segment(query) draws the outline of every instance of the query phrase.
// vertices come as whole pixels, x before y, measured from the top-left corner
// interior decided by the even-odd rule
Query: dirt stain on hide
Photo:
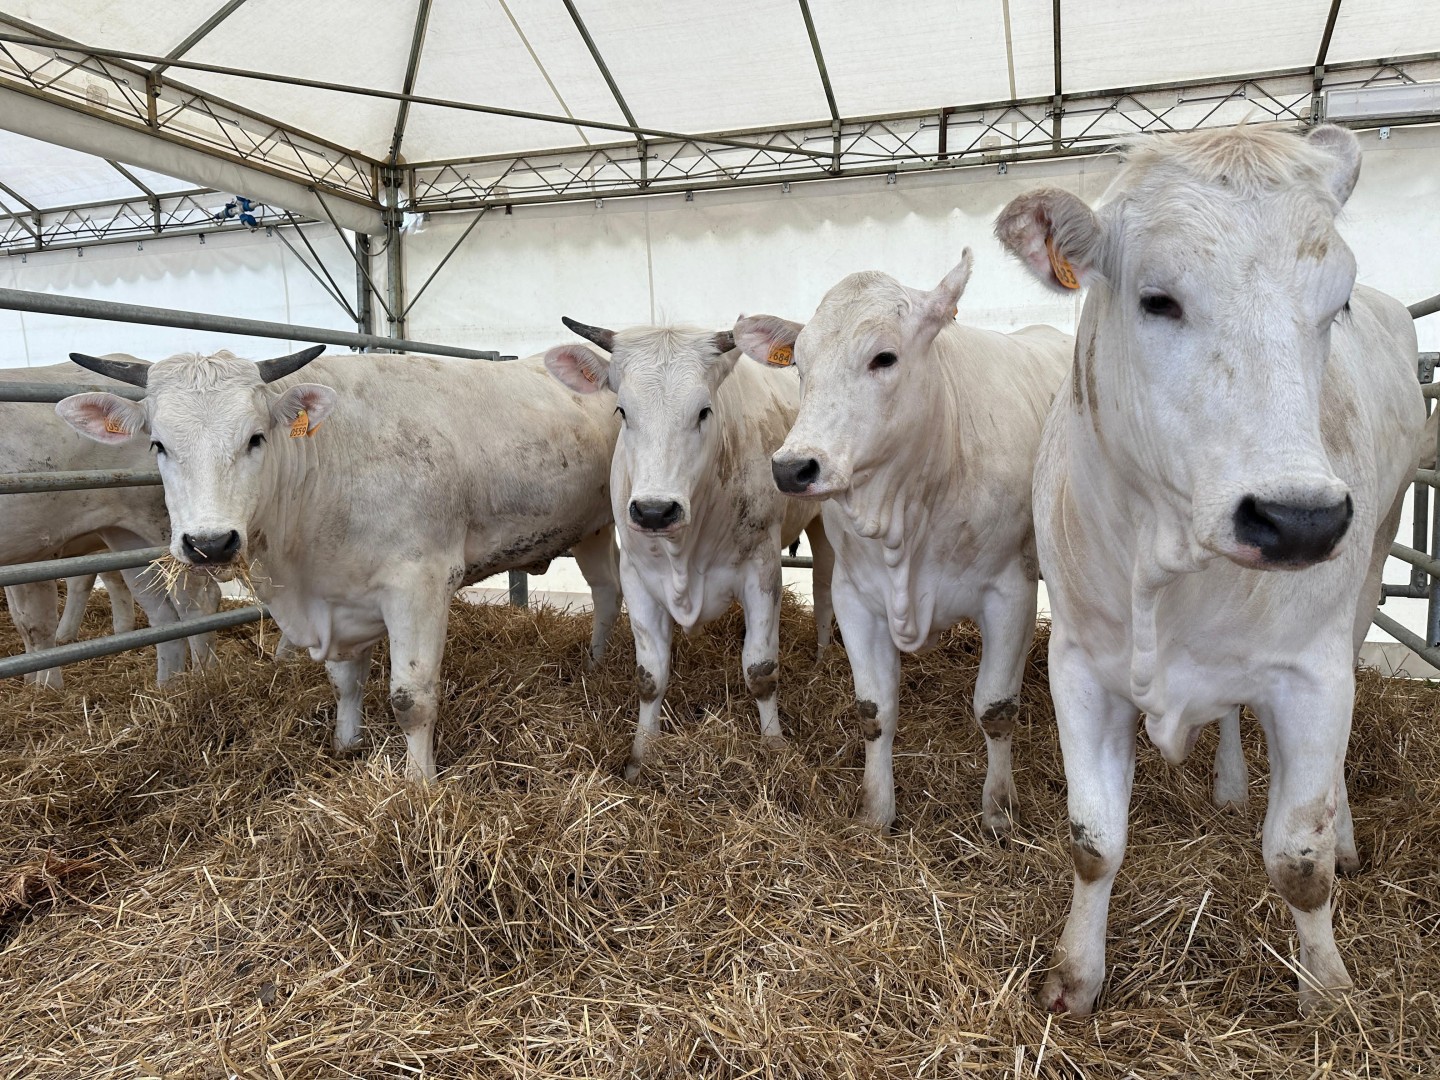
[[[1333,860],[1327,860],[1323,868],[1316,859],[1306,855],[1280,855],[1268,869],[1277,890],[1286,901],[1297,909],[1307,912],[1316,910],[1328,902],[1333,880]]]
[[[397,687],[390,693],[390,704],[397,714],[408,712],[414,707],[414,698],[411,690],[405,687]]]
[[[639,695],[642,702],[650,702],[656,700],[659,695],[658,685],[653,675],[645,667],[637,665],[636,674]]]
[[[878,707],[875,702],[864,700],[856,700],[856,712],[861,722],[862,734],[867,741],[873,741],[879,738],[882,733],[881,725],[878,720]]]
[[[471,584],[507,570],[525,570],[532,573],[543,573],[552,559],[566,552],[583,538],[583,533],[563,532],[557,528],[550,528],[516,539],[482,561],[469,564],[464,568],[463,584]]]
[[[1092,883],[1100,879],[1104,873],[1104,859],[1090,831],[1084,824],[1071,820],[1070,825],[1072,861],[1077,875],[1086,883]]]
[[[979,719],[979,724],[986,736],[993,739],[1008,739],[1013,734],[1018,708],[1015,699],[1011,698],[993,703],[986,708]]]
[[[778,681],[777,662],[773,660],[765,660],[749,666],[745,673],[747,685],[756,699],[767,700],[775,694]]]

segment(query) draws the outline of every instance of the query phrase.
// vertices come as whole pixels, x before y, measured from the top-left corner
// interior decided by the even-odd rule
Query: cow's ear
[[[1361,165],[1361,150],[1359,142],[1355,135],[1347,129],[1327,124],[1312,128],[1307,136],[1307,140],[1330,155],[1333,160],[1326,179],[1327,184],[1339,203],[1343,205],[1348,199],[1358,179]]]
[[[1042,188],[1017,197],[1003,209],[995,224],[995,234],[1005,248],[1020,259],[1042,283],[1063,294],[1077,290],[1101,276],[1100,260],[1102,235],[1099,219],[1087,204],[1070,192],[1055,188]]]
[[[943,325],[955,319],[959,301],[963,294],[970,278],[973,266],[973,253],[967,246],[963,251],[959,262],[932,292],[924,294],[917,312],[932,335]]]
[[[106,444],[122,444],[146,427],[145,409],[139,404],[108,393],[94,392],[67,397],[56,404],[55,411],[68,424],[78,432],[98,442]]]
[[[276,424],[289,427],[292,437],[309,436],[331,412],[337,402],[337,394],[332,388],[320,384],[302,383],[291,386],[275,398],[271,405],[271,415]]]
[[[790,366],[793,362],[795,341],[805,325],[769,315],[755,315],[739,319],[733,329],[733,344],[752,359],[771,366],[782,367]]]
[[[595,393],[608,387],[609,362],[587,346],[576,344],[569,344],[552,348],[545,353],[544,364],[551,375],[568,388],[578,393],[587,394]]]

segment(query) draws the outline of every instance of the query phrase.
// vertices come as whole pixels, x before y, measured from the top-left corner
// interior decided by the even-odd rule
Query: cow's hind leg
[[[889,631],[885,615],[870,611],[841,569],[835,578],[834,601],[837,620],[853,675],[857,714],[865,744],[862,822],[882,828],[891,824],[896,817],[893,769],[893,745],[898,723],[900,658]]]
[[[63,644],[76,640],[79,635],[84,614],[94,587],[96,576],[92,574],[65,578],[66,589],[64,607],[55,636],[56,644]]]
[[[1128,832],[1128,809],[1133,783],[1137,710],[1099,685],[1077,650],[1067,644],[1057,627],[1050,644],[1050,679],[1066,776],[1071,855],[1074,869],[1072,905],[1056,951],[1056,965],[1047,976],[1040,995],[1040,1005],[1052,1012],[1091,1013],[1104,981],[1108,908],[1114,881],[1124,856]]]
[[[1304,683],[1297,677],[1280,688],[1273,703],[1255,708],[1266,734],[1271,774],[1263,841],[1265,865],[1272,883],[1291,909],[1299,938],[1300,1008],[1305,1013],[1328,1003],[1334,993],[1352,985],[1334,940],[1331,910],[1331,893],[1335,875],[1337,838],[1336,823],[1354,691],[1353,672],[1346,670],[1337,678]]]
[[[1243,752],[1240,727],[1240,711],[1238,706],[1218,721],[1219,741],[1214,761],[1212,795],[1215,806],[1224,809],[1243,809],[1248,801],[1248,771]]]
[[[59,605],[58,584],[53,580],[6,587],[4,591],[11,617],[21,638],[25,652],[30,653],[55,647]],[[63,669],[56,667],[25,675],[25,682],[57,689],[63,688]]]
[[[173,625],[178,619],[176,610],[167,597],[165,586],[154,572],[146,567],[121,571],[126,583],[135,599],[145,612],[151,627]],[[183,638],[156,644],[157,662],[157,685],[164,685],[172,676],[183,671],[185,666],[186,644]]]
[[[124,633],[135,629],[136,623],[134,598],[122,575],[116,571],[102,572],[99,576],[104,585],[111,611],[113,633]]]
[[[206,573],[186,574],[167,596],[167,600],[181,620],[215,613],[218,609],[221,597],[220,585]],[[217,635],[214,631],[191,636],[185,639],[195,671],[215,666],[217,662],[216,653]]]
[[[817,659],[822,658],[832,638],[834,611],[832,595],[832,583],[835,560],[834,549],[825,532],[822,515],[817,514],[806,527],[805,532],[809,542],[813,566],[812,571],[812,585],[813,607],[817,644]]]
[[[413,781],[432,781],[436,775],[433,742],[434,729],[438,713],[438,683],[448,625],[449,605],[453,590],[445,571],[433,573],[417,567],[414,573],[402,575],[381,597],[381,609],[390,641],[390,702],[407,742],[407,778]]]
[[[745,620],[745,634],[742,651],[742,666],[746,684],[755,699],[759,713],[762,738],[769,744],[783,742],[777,702],[781,571],[778,550],[770,563],[752,565],[744,586],[743,604]]]
[[[1019,713],[1018,702],[1027,654],[1035,631],[1037,585],[1018,559],[999,577],[985,597],[978,620],[982,641],[982,652],[973,700],[974,715],[984,735],[987,749],[987,769],[982,798],[982,822],[987,831],[998,836],[1010,831],[1016,813],[1012,763],[1013,731]]]
[[[359,748],[363,732],[363,706],[364,688],[369,676],[373,647],[366,647],[350,660],[326,661],[327,672],[337,697],[337,711],[332,746],[337,755],[350,754]]]
[[[591,589],[593,621],[589,665],[592,669],[599,664],[620,611],[621,592],[618,549],[613,526],[608,526],[574,546],[572,553],[581,572]]]
[[[670,675],[673,620],[668,612],[648,591],[643,580],[630,569],[622,557],[621,568],[622,581],[635,642],[637,682],[640,702],[638,723],[625,773],[626,780],[634,780],[639,773],[650,741],[659,734],[661,710]]]

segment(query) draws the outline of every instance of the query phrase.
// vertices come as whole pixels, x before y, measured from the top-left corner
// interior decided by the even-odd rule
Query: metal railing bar
[[[105,392],[132,400],[144,400],[145,389],[120,383],[98,384],[20,383],[0,383],[0,402],[55,403],[75,394]]]
[[[1408,311],[1413,319],[1418,319],[1440,311],[1440,293],[1409,306]]]
[[[1434,470],[1418,469],[1415,474],[1414,478],[1414,482],[1418,484],[1422,484],[1432,488],[1440,487],[1440,471]]]
[[[1398,542],[1392,542],[1389,555],[1419,568],[1432,576],[1440,575],[1440,560]]]
[[[1422,659],[1436,667],[1440,667],[1440,647],[1431,647],[1420,637],[1389,616],[1377,609],[1373,616],[1373,623]]]
[[[157,644],[168,641],[257,621],[268,613],[261,607],[243,607],[156,627],[149,627],[0,659],[0,678],[13,677]]]
[[[354,348],[414,352],[474,359],[500,360],[499,351],[472,349],[316,327],[309,327],[204,313],[177,311],[162,308],[12,289],[0,289],[0,308],[45,314],[172,327],[190,330],[237,334],[293,341],[308,341]]]
[[[80,470],[0,474],[0,494],[44,493],[61,491],[116,487],[159,486],[162,482],[158,470]]]
[[[0,587],[54,580],[69,577],[142,567],[163,556],[168,549],[161,546],[144,548],[102,552],[75,557],[35,561],[0,567]]]

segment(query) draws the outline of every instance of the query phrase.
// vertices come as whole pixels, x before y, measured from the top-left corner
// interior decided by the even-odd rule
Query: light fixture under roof
[[[1327,120],[1358,122],[1393,118],[1429,116],[1440,118],[1440,82],[1417,83],[1328,90],[1324,94],[1324,115]]]

